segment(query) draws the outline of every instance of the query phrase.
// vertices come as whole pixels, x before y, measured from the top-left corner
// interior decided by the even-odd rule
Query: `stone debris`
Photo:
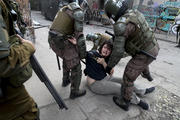
[[[161,120],[180,120],[180,97],[177,96],[160,87],[157,87],[155,94],[152,96],[156,97],[154,98],[156,101],[150,104],[150,110],[148,111],[144,111],[142,110],[140,115],[134,118],[127,119],[130,120]]]

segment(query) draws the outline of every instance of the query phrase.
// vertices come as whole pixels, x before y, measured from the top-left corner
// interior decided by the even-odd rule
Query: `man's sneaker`
[[[86,90],[81,90],[75,91],[71,90],[70,97],[70,99],[74,99],[78,97],[84,96],[86,94]]]
[[[140,101],[137,105],[144,109],[144,110],[148,110],[149,109],[149,105],[145,102],[141,100]]]
[[[127,111],[129,110],[129,106],[130,102],[125,102],[123,99],[116,96],[113,96],[113,100],[115,104],[124,110]]]
[[[155,90],[155,87],[149,87],[151,88],[147,88],[144,95],[151,93]]]
[[[62,85],[62,87],[65,87],[69,85],[70,84],[70,80],[68,78],[67,80],[63,80]]]
[[[153,81],[153,79],[151,75],[150,76],[150,72],[149,74],[144,74],[142,71],[141,76],[145,78],[149,81]]]

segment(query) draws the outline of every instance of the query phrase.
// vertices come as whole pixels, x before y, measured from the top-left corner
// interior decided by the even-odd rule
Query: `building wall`
[[[106,0],[87,0],[88,4],[90,5],[91,9],[92,9],[100,8],[98,7],[103,5],[98,5],[101,3],[103,3],[101,2]],[[143,5],[147,5],[149,1],[152,1],[150,0],[126,0],[130,2],[131,1],[135,2],[134,3],[134,5],[138,5],[140,1],[143,1]],[[179,1],[177,0],[152,0],[153,2],[159,5],[159,4],[163,4],[164,2],[171,1]]]
[[[19,3],[21,14],[22,12],[23,18],[25,22],[28,26],[31,26],[31,17],[30,13],[31,15],[30,10],[29,0],[14,0]]]
[[[147,5],[148,3],[148,1],[152,1],[150,0],[134,0],[134,5],[138,5],[140,1],[143,1],[143,5]],[[176,0],[152,0],[155,4],[156,3],[159,4],[163,4],[164,2],[171,1],[178,1]]]
[[[40,0],[29,0],[31,5],[31,10],[38,10],[38,12],[41,8],[40,7]]]

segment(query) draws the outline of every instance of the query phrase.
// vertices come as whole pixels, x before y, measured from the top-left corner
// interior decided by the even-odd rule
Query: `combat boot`
[[[78,97],[84,96],[86,94],[86,90],[71,90],[70,97],[70,99],[74,99]]]
[[[122,98],[116,97],[118,96],[113,96],[113,100],[115,104],[124,110],[127,111],[129,110],[130,101],[128,101]]]
[[[153,79],[151,75],[149,74],[151,73],[147,73],[147,74],[142,72],[142,74],[141,72],[142,77],[146,78],[148,81],[153,81]]]

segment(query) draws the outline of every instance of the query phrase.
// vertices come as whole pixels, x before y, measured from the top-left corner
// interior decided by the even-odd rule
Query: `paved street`
[[[49,47],[47,37],[48,39],[48,27],[43,27],[45,28],[35,29],[36,39],[36,51],[35,55],[46,73],[55,87],[58,92],[64,100],[67,105],[69,109],[67,110],[59,110],[57,105],[47,89],[43,83],[42,84],[36,75],[37,74],[33,74],[32,78],[26,83],[26,87],[31,95],[37,103],[40,109],[40,116],[41,120],[180,120],[180,69],[180,49],[175,47],[175,43],[158,40],[160,45],[160,51],[159,55],[156,60],[150,65],[150,69],[154,80],[153,82],[149,82],[140,76],[136,82],[139,86],[141,88],[156,86],[155,92],[142,98],[150,104],[150,110],[146,111],[143,110],[137,106],[131,105],[130,109],[127,113],[114,104],[112,100],[112,96],[104,96],[96,95],[89,91],[86,85],[85,75],[83,75],[81,84],[81,88],[85,88],[87,90],[87,94],[83,97],[73,100],[69,99],[70,86],[65,88],[61,87],[62,77],[62,71],[59,71],[58,68],[55,54]],[[115,68],[115,72],[114,76],[122,77],[125,66],[130,58],[131,57],[123,58]],[[106,30],[113,31],[107,28],[99,27],[92,25],[84,25],[84,34],[98,32],[102,33]],[[32,16],[35,20],[43,25],[49,25],[52,23],[50,21],[46,21],[43,16],[41,16],[39,12],[32,11]],[[156,37],[163,39],[170,39],[165,35],[158,35],[157,33]],[[92,42],[86,42],[89,51],[92,46]],[[172,42],[176,37],[170,37]],[[85,67],[82,63],[82,70]]]

